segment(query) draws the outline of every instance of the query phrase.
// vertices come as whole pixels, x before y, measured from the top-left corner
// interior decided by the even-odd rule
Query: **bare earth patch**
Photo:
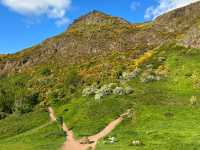
[[[114,129],[115,129],[117,125],[121,123],[123,120],[124,116],[125,116],[129,113],[124,113],[126,114],[123,114],[118,118],[110,123],[100,132],[95,135],[91,136],[90,136],[86,138],[87,140],[89,140],[84,143],[85,142],[81,142],[85,139],[78,140],[75,139],[72,130],[69,130],[64,122],[62,126],[63,130],[67,133],[67,139],[65,143],[64,144],[61,149],[64,150],[87,150],[88,148],[92,148],[90,149],[95,150],[96,145],[98,141],[107,135]],[[55,122],[56,120],[56,116],[54,110],[50,107],[48,108],[49,112],[49,115],[52,122]]]

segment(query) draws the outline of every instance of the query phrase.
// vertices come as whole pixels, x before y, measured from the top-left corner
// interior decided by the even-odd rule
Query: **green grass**
[[[8,138],[14,136],[15,136],[22,133],[35,128],[44,124],[48,122],[48,112],[44,112],[42,111],[40,112],[36,111],[36,112],[24,114],[25,115],[18,116],[14,115],[6,118],[7,119],[0,120],[0,140],[3,139]]]
[[[32,130],[34,131],[29,131],[19,135],[13,138],[9,138],[2,141],[0,143],[1,150],[10,150],[14,149],[29,150],[36,150],[34,149],[41,150],[55,150],[60,148],[64,142],[64,136],[61,129],[59,128],[58,127],[56,123],[52,124],[45,124],[44,126],[34,129]]]
[[[135,119],[131,120],[127,119],[110,134],[110,136],[114,136],[118,138],[118,142],[114,144],[104,144],[103,139],[98,143],[97,150],[115,150],[113,149],[122,150],[161,150],[159,149],[166,150],[191,150],[198,149],[200,145],[200,136],[199,132],[200,127],[198,123],[200,120],[199,116],[200,114],[200,109],[198,108],[184,107],[180,106],[176,107],[166,106],[153,106],[147,105],[149,106],[144,106],[137,110],[137,115]],[[132,146],[130,145],[133,140],[140,140],[145,144],[142,146]],[[174,115],[169,117],[164,114],[168,112]]]
[[[200,99],[200,88],[196,87],[191,77],[194,72],[200,73],[200,51],[196,49],[187,49],[180,47],[167,47],[159,49],[153,58],[141,66],[141,67],[144,72],[146,64],[153,64],[156,69],[160,65],[168,66],[169,72],[167,77],[159,81],[155,81],[147,83],[141,83],[139,77],[126,83],[134,87],[134,94],[123,96],[116,96],[112,95],[104,98],[100,101],[95,101],[93,97],[82,97],[79,93],[82,87],[68,97],[67,101],[64,101],[67,95],[68,94],[60,95],[63,101],[58,99],[54,104],[57,116],[63,116],[67,126],[73,130],[77,138],[95,134],[102,130],[106,125],[130,108],[134,108],[136,114],[131,121],[131,119],[125,119],[109,136],[117,136],[118,142],[111,144],[104,144],[104,138],[97,144],[97,150],[164,150],[198,150],[200,146],[200,136],[199,132],[200,128],[199,121],[200,123],[200,100],[196,106],[191,106],[190,99],[192,96],[196,96],[199,101]],[[52,149],[58,149],[64,141],[64,138],[60,130],[56,124],[50,124],[48,120],[48,112],[33,112],[19,117],[15,116],[11,116],[5,119],[0,121],[0,149],[5,150],[13,149],[15,148],[24,150],[35,149],[39,150]],[[132,140],[140,140],[145,144],[142,146],[129,146]],[[157,61],[159,57],[164,57],[166,61],[162,62]]]
[[[135,100],[137,104],[136,109],[136,114],[135,119],[131,120],[127,119],[117,128],[109,136],[114,136],[118,138],[119,142],[112,144],[104,144],[103,140],[100,141],[97,147],[97,150],[110,150],[114,149],[123,150],[174,150],[195,150],[199,149],[200,145],[200,136],[199,132],[198,132],[200,128],[199,124],[200,118],[198,117],[200,113],[199,102],[197,106],[191,106],[189,99],[193,96],[197,96],[198,99],[200,99],[200,90],[194,87],[190,77],[187,76],[187,74],[191,74],[195,71],[200,72],[200,63],[198,59],[200,55],[199,51],[195,54],[186,54],[184,49],[179,48],[174,50],[169,51],[165,53],[166,58],[165,65],[167,65],[169,69],[168,77],[164,80],[157,82],[153,82],[144,84],[140,84],[137,80],[131,82],[132,85],[136,87]],[[145,146],[130,146],[132,140],[139,140],[143,142]],[[170,116],[166,116],[167,113],[172,115]],[[152,61],[151,63],[157,63]]]
[[[156,81],[142,84],[138,78],[127,83],[134,87],[135,91],[132,95],[126,96],[110,96],[105,98],[100,102],[96,102],[93,97],[83,98],[77,98],[72,100],[67,104],[55,106],[58,115],[63,115],[68,126],[72,128],[78,138],[83,136],[92,135],[98,132],[102,129],[112,120],[129,108],[134,108],[136,112],[136,119],[132,120],[127,119],[109,135],[117,137],[119,141],[115,144],[104,144],[103,140],[98,143],[97,150],[113,150],[111,149],[124,150],[140,149],[153,150],[157,149],[160,150],[184,150],[197,149],[200,145],[199,141],[200,137],[198,133],[200,127],[197,123],[200,121],[198,117],[200,112],[199,103],[194,107],[191,106],[189,101],[192,96],[196,96],[200,100],[200,89],[194,87],[191,77],[187,75],[196,72],[200,72],[200,64],[199,60],[200,52],[195,49],[195,55],[192,51],[179,47],[174,47],[167,50],[160,50],[155,57],[146,64],[153,63],[155,66],[159,64],[157,58],[161,56],[166,58],[166,62],[161,63],[169,68],[168,76],[160,81]],[[134,146],[130,146],[131,140],[141,140],[145,145],[140,147]],[[168,112],[173,114],[172,118],[164,115]]]
[[[64,141],[64,136],[62,131],[55,122],[54,124],[53,124],[49,122],[48,112],[41,111],[41,112],[35,111],[37,112],[30,113],[20,116],[11,116],[5,119],[0,121],[0,150],[11,150],[15,149],[26,150],[52,150],[59,149]]]
[[[90,135],[97,133],[102,129],[110,122],[115,118],[132,106],[133,106],[132,102],[126,97],[124,99],[115,96],[111,96],[111,97],[105,99],[100,102],[94,102],[96,101],[92,98],[81,98],[72,100],[71,103],[60,106],[56,106],[55,108],[58,116],[64,116],[64,119],[68,127],[73,129],[77,138]]]

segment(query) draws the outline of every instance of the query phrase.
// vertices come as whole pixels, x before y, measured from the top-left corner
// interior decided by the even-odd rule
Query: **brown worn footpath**
[[[120,117],[113,121],[109,124],[100,132],[95,135],[87,137],[88,141],[89,142],[85,142],[87,143],[80,142],[84,140],[83,139],[79,140],[76,140],[74,137],[72,130],[69,130],[66,125],[64,122],[62,126],[63,130],[67,133],[67,139],[63,146],[62,145],[62,150],[87,150],[88,148],[92,148],[90,149],[95,150],[96,145],[98,141],[107,135],[119,124],[123,121],[124,116],[125,116],[129,113],[126,113],[120,116]],[[48,108],[51,121],[54,122],[56,121],[56,116],[53,109],[50,107]]]

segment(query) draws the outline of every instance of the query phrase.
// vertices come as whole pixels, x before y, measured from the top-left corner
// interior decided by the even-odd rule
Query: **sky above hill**
[[[1,21],[0,32],[0,53],[13,53],[23,49],[39,43],[45,39],[65,31],[67,27],[72,21],[80,16],[85,14],[90,11],[95,10],[102,11],[111,15],[121,17],[133,23],[147,21],[155,19],[158,16],[164,13],[169,11],[189,4],[193,2],[200,1],[198,0],[0,0],[0,17]]]

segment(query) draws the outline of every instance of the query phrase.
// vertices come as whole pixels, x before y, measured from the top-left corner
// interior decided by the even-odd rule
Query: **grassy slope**
[[[200,108],[192,108],[181,106],[155,106],[144,106],[140,107],[137,111],[137,116],[135,120],[125,120],[119,127],[115,129],[111,136],[115,136],[120,141],[115,144],[103,144],[103,140],[97,145],[97,150],[112,150],[116,149],[121,150],[135,150],[139,149],[154,150],[189,150],[198,149],[200,145],[199,138],[200,140],[200,135],[198,132],[200,127],[198,124],[199,120]],[[130,146],[130,142],[134,140],[140,140],[146,145],[142,146]],[[167,117],[164,115],[167,111],[175,115],[172,117]]]
[[[49,123],[48,113],[46,112],[34,112],[32,113],[27,114],[20,116],[11,116],[5,119],[0,121],[0,150],[10,150],[14,149],[29,150],[36,150],[34,149],[41,150],[50,149],[54,150],[59,148],[64,141],[64,137],[61,131],[58,127],[57,124],[53,124]]]
[[[189,100],[192,95],[196,96],[200,98],[199,90],[194,88],[191,79],[187,75],[195,71],[200,72],[199,65],[200,67],[199,56],[199,50],[194,54],[190,53],[186,54],[186,50],[179,48],[178,49],[170,50],[164,54],[160,54],[168,57],[165,63],[168,67],[170,71],[167,79],[162,81],[150,83],[143,85],[138,85],[136,80],[131,83],[140,89],[145,93],[138,93],[136,101],[137,101],[136,119],[132,120],[127,120],[116,129],[111,135],[118,137],[119,142],[115,144],[111,145],[105,145],[102,140],[98,145],[97,150],[101,150],[124,149],[128,150],[131,149],[145,149],[152,150],[159,149],[167,150],[171,149],[175,150],[176,149],[181,150],[198,149],[200,144],[199,142],[200,136],[198,133],[200,127],[198,123],[200,119],[199,117],[200,110],[198,106],[194,107],[190,106]],[[137,147],[138,146],[130,146],[131,140],[140,140],[146,145]],[[165,116],[166,112],[172,114],[172,116]]]
[[[191,106],[189,100],[193,95],[200,99],[199,89],[195,89],[190,76],[195,72],[200,72],[199,50],[193,50],[189,52],[189,50],[182,48],[176,48],[169,47],[163,49],[161,48],[155,56],[148,62],[146,64],[153,64],[157,67],[159,57],[164,57],[167,59],[164,63],[169,69],[168,77],[164,80],[147,83],[140,83],[139,77],[129,82],[135,90],[133,94],[128,96],[110,96],[103,99],[99,102],[95,101],[93,97],[88,97],[84,98],[77,94],[72,99],[72,100],[55,105],[55,108],[58,116],[60,115],[64,116],[67,125],[72,128],[78,138],[89,135],[95,134],[107,125],[112,120],[129,108],[134,108],[136,111],[136,115],[133,120],[127,119],[109,135],[116,136],[119,141],[114,144],[104,144],[103,140],[98,143],[97,150],[116,149],[122,150],[143,149],[168,149],[180,149],[194,149],[199,147],[199,137],[198,132],[200,127],[198,125],[199,120],[198,118],[200,111],[198,105],[194,107]],[[40,150],[47,149],[57,149],[63,143],[64,139],[60,132],[60,130],[56,124],[49,124],[48,119],[48,114],[44,112],[36,112],[21,116],[21,117],[12,116],[0,121],[0,149],[5,150],[12,149],[16,147],[23,150],[36,149]],[[132,140],[140,140],[146,145],[137,147],[133,146],[129,146]],[[172,114],[171,117],[164,115],[167,113]],[[45,85],[41,84],[46,88]]]
[[[136,119],[132,120],[125,120],[118,128],[113,131],[112,135],[116,136],[120,140],[116,144],[110,145],[103,144],[103,140],[97,145],[97,150],[116,149],[126,150],[133,149],[194,149],[199,147],[199,136],[198,131],[200,127],[198,126],[200,109],[197,107],[191,107],[189,99],[194,95],[199,99],[200,97],[199,90],[195,88],[187,74],[191,74],[195,71],[200,72],[200,66],[199,57],[200,53],[199,50],[192,50],[189,54],[187,49],[181,48],[170,48],[159,52],[149,63],[157,64],[157,58],[161,56],[166,58],[165,64],[169,69],[169,73],[167,79],[148,83],[140,83],[138,79],[133,80],[128,84],[132,84],[136,91],[131,96],[111,96],[104,99],[100,102],[95,102],[93,98],[80,98],[72,100],[69,104],[62,105],[61,107],[56,106],[58,114],[63,115],[69,127],[72,127],[77,137],[94,134],[101,130],[108,123],[128,108],[134,107],[136,111]],[[141,140],[146,145],[139,147],[129,146],[132,140],[137,140],[137,139]],[[166,112],[173,115],[170,117],[165,116]]]

